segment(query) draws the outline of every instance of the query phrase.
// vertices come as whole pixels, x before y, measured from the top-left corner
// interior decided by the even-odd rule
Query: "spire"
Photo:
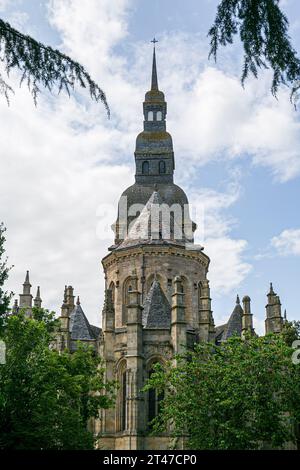
[[[30,284],[29,279],[29,271],[27,270],[25,279],[24,284]]]
[[[158,91],[158,86],[157,71],[156,62],[155,43],[158,42],[155,38],[150,42],[153,42],[154,45],[153,50],[153,57],[152,70],[151,87],[151,91]]]
[[[23,294],[30,294],[31,285],[29,279],[29,272],[27,269],[26,273],[25,280],[23,284]]]
[[[273,285],[271,281],[270,286],[270,290],[268,295],[275,295],[275,293],[273,289]]]

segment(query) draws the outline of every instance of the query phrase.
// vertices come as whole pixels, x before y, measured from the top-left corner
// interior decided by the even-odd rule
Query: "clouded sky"
[[[281,90],[277,101],[270,94],[271,75],[265,71],[258,80],[249,79],[244,90],[240,84],[242,55],[239,44],[221,51],[217,64],[207,58],[209,47],[207,33],[216,12],[217,0],[102,0],[0,0],[0,15],[23,32],[33,35],[37,39],[63,51],[82,63],[105,91],[111,110],[111,120],[107,119],[104,106],[93,103],[81,89],[71,97],[41,94],[36,109],[26,87],[18,88],[17,76],[11,78],[16,92],[9,107],[0,96],[0,133],[1,153],[0,218],[7,227],[7,253],[13,266],[8,286],[18,295],[28,268],[34,289],[40,284],[44,306],[59,312],[65,283],[73,285],[91,322],[99,325],[103,298],[103,276],[101,260],[114,239],[112,231],[103,232],[103,204],[110,223],[115,221],[117,201],[122,191],[134,181],[134,153],[135,138],[142,128],[142,104],[145,92],[149,89],[152,52],[150,41],[154,35],[158,38],[157,55],[159,82],[168,102],[167,126],[173,137],[176,163],[175,182],[184,188],[194,209],[199,227],[197,241],[205,246],[205,251],[211,259],[210,278],[216,324],[223,322],[233,310],[236,293],[250,295],[257,331],[263,332],[267,288],[271,280],[290,319],[300,319],[297,290],[300,282],[300,222],[299,217],[300,183],[300,134],[299,113],[290,104],[288,90]],[[295,46],[300,52],[299,0],[286,0],[282,3],[291,21],[291,35]]]

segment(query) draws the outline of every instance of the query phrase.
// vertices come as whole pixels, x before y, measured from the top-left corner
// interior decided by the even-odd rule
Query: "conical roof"
[[[142,319],[143,325],[146,328],[170,328],[171,322],[171,307],[161,287],[159,282],[155,279],[153,283],[145,300],[143,307],[144,307]]]
[[[223,341],[235,335],[241,336],[242,332],[242,322],[243,310],[240,304],[240,301],[238,296],[237,299],[235,307],[225,327],[224,332],[222,336]]]
[[[96,338],[94,328],[90,324],[83,311],[81,305],[77,302],[75,307],[70,316],[70,323],[69,330],[71,334],[71,340],[95,340]]]

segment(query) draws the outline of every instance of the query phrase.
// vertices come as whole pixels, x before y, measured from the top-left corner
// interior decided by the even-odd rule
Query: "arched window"
[[[162,401],[164,397],[164,392],[158,393],[156,389],[153,388],[149,390],[148,395],[148,422],[149,428],[151,428],[153,424],[152,422],[160,412],[161,402]],[[152,364],[152,366],[149,372],[149,377],[150,379],[154,371],[154,367],[153,369],[154,364]]]
[[[145,174],[149,174],[149,163],[148,161],[144,161],[142,165],[142,173]]]
[[[159,172],[160,174],[164,174],[166,172],[166,168],[165,161],[161,160],[159,163]]]
[[[161,121],[162,119],[162,112],[160,111],[158,111],[156,115],[156,119],[157,121]]]
[[[153,113],[154,112],[150,111],[148,113],[148,121],[153,121]]]
[[[115,285],[113,281],[112,281],[109,286],[109,290],[111,291],[112,295],[112,300],[114,306],[115,298]]]

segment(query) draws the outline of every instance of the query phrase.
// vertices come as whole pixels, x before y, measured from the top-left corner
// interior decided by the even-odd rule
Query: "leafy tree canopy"
[[[8,317],[4,338],[6,345],[6,363],[0,366],[0,449],[92,449],[96,438],[88,429],[88,424],[91,418],[99,416],[99,409],[109,407],[113,405],[115,384],[111,382],[104,382],[104,369],[100,358],[95,356],[92,350],[79,344],[77,351],[71,354],[67,351],[61,354],[48,347],[52,343],[55,324],[53,315],[42,309],[33,308],[33,319],[26,318],[23,312]]]
[[[97,102],[101,101],[104,105],[109,116],[109,109],[105,95],[102,89],[92,79],[83,66],[66,55],[48,46],[46,46],[27,35],[21,33],[15,29],[8,23],[0,19],[0,59],[4,64],[5,69],[8,76],[12,69],[18,69],[21,74],[21,85],[25,80],[36,104],[41,85],[51,92],[56,88],[60,92],[64,89],[70,96],[70,91],[75,89],[76,84],[83,88],[87,88],[90,94],[91,98]],[[0,93],[4,94],[9,103],[9,93],[13,92],[12,88],[4,79],[0,73]]]
[[[265,337],[252,337],[244,341],[239,338],[233,338],[217,346],[210,344],[199,344],[194,351],[178,356],[176,363],[171,362],[165,367],[156,364],[156,369],[145,389],[155,388],[160,392],[165,391],[164,398],[160,404],[161,411],[154,421],[154,433],[170,429],[176,439],[182,437],[186,438],[190,449],[247,449],[281,447],[288,442],[296,442],[295,428],[300,418],[300,393],[299,366],[292,363],[292,350],[282,335],[269,335]]]
[[[258,77],[258,69],[270,67],[273,71],[273,78],[271,88],[272,93],[276,97],[280,84],[291,86],[291,100],[295,103],[297,99],[297,92],[300,87],[300,61],[291,43],[288,33],[289,22],[279,5],[279,0],[222,0],[218,7],[215,21],[209,32],[211,43],[210,54],[216,59],[219,46],[225,46],[233,43],[234,38],[238,33],[244,49],[244,59],[243,70],[241,79],[243,85],[250,73]]]

